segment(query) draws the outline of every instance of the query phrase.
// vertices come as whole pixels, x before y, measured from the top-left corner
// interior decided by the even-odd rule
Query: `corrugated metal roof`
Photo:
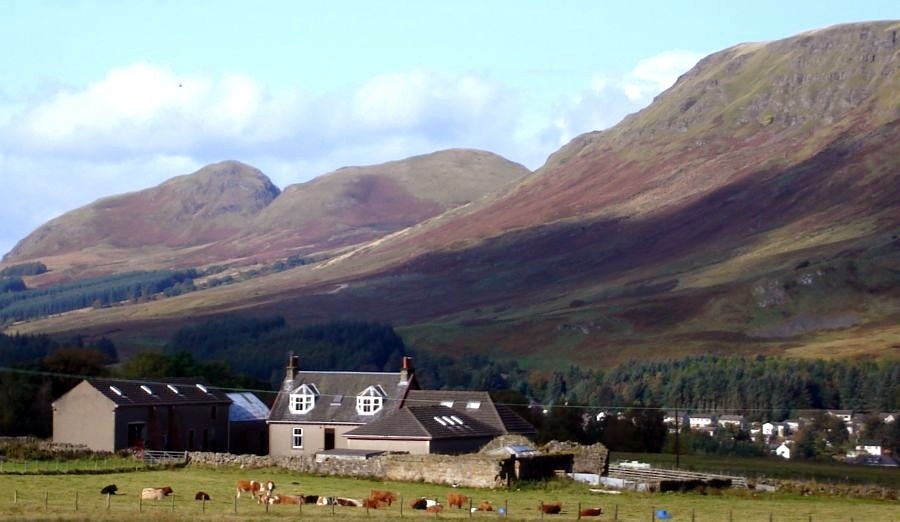
[[[236,422],[262,420],[267,420],[269,413],[269,408],[254,394],[250,392],[236,392],[225,394],[233,402],[229,411],[229,421]]]

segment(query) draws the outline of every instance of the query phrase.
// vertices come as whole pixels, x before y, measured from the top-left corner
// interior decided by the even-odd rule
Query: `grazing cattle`
[[[557,514],[561,513],[562,505],[559,501],[555,503],[549,504],[541,503],[543,504],[539,505],[538,510],[545,514]]]
[[[426,511],[430,513],[438,513],[442,511],[443,507],[440,503],[435,501],[435,503],[426,507]]]
[[[331,505],[335,503],[333,497],[323,496],[319,496],[316,502],[316,505],[324,506],[327,505]]]
[[[451,507],[463,508],[464,504],[468,503],[469,499],[468,497],[464,495],[450,492],[448,495],[448,505]]]
[[[277,495],[261,497],[259,497],[264,499],[262,503],[275,504],[296,505],[305,503],[305,498],[301,495],[292,495],[281,494]]]
[[[263,483],[253,480],[238,480],[236,484],[236,493],[238,498],[240,498],[242,492],[250,492],[252,497],[263,496],[270,496],[275,488],[274,482],[270,481]]]
[[[344,506],[355,507],[362,507],[363,505],[362,501],[354,499],[343,497],[334,497],[334,503],[338,505]]]
[[[420,497],[422,498],[412,500],[410,503],[410,508],[418,510],[425,510],[427,506],[427,499],[424,497]]]
[[[394,492],[388,491],[372,490],[369,495],[369,499],[385,503],[389,506],[391,506],[393,502],[397,500],[397,496]]]
[[[603,509],[599,507],[592,508],[586,508],[581,510],[579,514],[580,516],[585,517],[599,516],[603,514]]]
[[[210,500],[210,496],[206,493],[202,491],[200,491],[195,494],[195,500],[203,500],[208,501]]]
[[[166,486],[165,487],[153,488],[143,488],[141,494],[141,500],[162,500],[166,496],[173,493],[172,487]]]
[[[362,507],[373,509],[378,509],[384,505],[384,503],[378,500],[376,500],[369,498],[367,498],[362,500]]]
[[[477,507],[473,507],[472,509],[478,511],[493,511],[493,507],[490,501],[485,500],[481,502],[480,502]]]
[[[115,495],[117,491],[117,487],[115,484],[111,484],[104,487],[100,490],[100,493],[105,495],[107,494],[111,495]]]

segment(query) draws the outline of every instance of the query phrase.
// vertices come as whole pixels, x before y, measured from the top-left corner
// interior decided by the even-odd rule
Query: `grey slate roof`
[[[269,414],[269,409],[255,394],[248,392],[242,392],[238,393],[227,393],[226,396],[233,402],[229,411],[229,421],[236,422],[266,420]]]
[[[365,424],[378,419],[397,408],[410,389],[417,386],[413,375],[408,384],[401,385],[400,372],[352,372],[320,371],[298,371],[292,381],[285,381],[271,409],[268,420],[269,423],[314,424]],[[356,409],[356,397],[371,386],[380,386],[386,394],[382,409],[373,415],[359,415]],[[303,384],[314,385],[319,393],[313,408],[305,414],[293,414],[289,408],[289,396]]]
[[[85,379],[93,387],[116,404],[122,406],[133,406],[197,404],[228,404],[232,402],[223,391],[207,387],[202,381],[189,381],[185,379],[169,380],[144,383],[133,381],[124,381],[109,379],[93,379]]]
[[[446,406],[433,405],[431,406],[408,406],[392,412],[377,420],[349,431],[344,435],[348,438],[377,439],[406,439],[429,440],[480,437],[494,437],[500,435],[500,431]]]
[[[488,392],[480,391],[426,390],[411,390],[403,404],[408,407],[446,404],[455,411],[493,428],[501,434],[507,434],[512,433],[526,435],[533,435],[537,432],[533,426],[507,406],[494,403]]]

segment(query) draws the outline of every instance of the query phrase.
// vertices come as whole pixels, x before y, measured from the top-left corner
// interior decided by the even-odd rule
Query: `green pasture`
[[[116,456],[110,456],[106,458],[95,457],[72,459],[48,459],[40,460],[30,459],[24,460],[8,459],[0,460],[0,473],[20,473],[24,474],[35,473],[51,474],[55,473],[96,472],[114,472],[138,470],[147,467],[145,463],[132,457]]]
[[[574,520],[578,518],[577,507],[603,506],[605,514],[594,520],[652,521],[654,509],[664,508],[673,515],[672,521],[721,522],[729,521],[818,522],[841,521],[900,522],[900,503],[893,501],[751,493],[746,491],[731,491],[716,495],[627,493],[614,495],[592,493],[587,486],[567,481],[525,484],[515,490],[482,490],[417,483],[397,483],[347,478],[308,476],[279,469],[251,470],[189,466],[179,469],[104,474],[0,475],[0,520],[201,520],[372,519],[383,520],[470,519],[492,520],[500,517],[497,512],[471,514],[467,510],[447,509],[437,515],[409,509],[409,500],[423,496],[444,499],[450,491],[469,495],[475,503],[489,499],[495,507],[507,506],[507,520],[542,520],[537,508],[540,502],[562,502],[563,514],[543,516],[547,520]],[[374,510],[337,506],[260,505],[246,495],[235,501],[234,484],[237,479],[274,480],[277,492],[364,498],[373,489],[393,490],[403,501],[385,509]],[[145,487],[171,486],[175,494],[161,501],[140,501],[140,490]],[[106,484],[116,484],[120,494],[108,498],[98,492]],[[208,492],[212,500],[205,503],[193,500],[196,491]]]

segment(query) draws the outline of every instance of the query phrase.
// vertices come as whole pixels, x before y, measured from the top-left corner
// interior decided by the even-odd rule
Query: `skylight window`
[[[152,389],[145,385],[141,385],[140,388],[147,394],[152,396],[153,394],[154,396]]]
[[[478,401],[468,401],[466,405],[467,410],[468,409],[479,409],[482,402]]]
[[[201,391],[204,393],[209,393],[207,387],[202,384],[197,383],[195,386]]]
[[[450,418],[460,425],[463,425],[464,423],[460,418],[454,415],[451,415]]]
[[[167,384],[167,388],[175,394],[179,394],[179,393],[178,389],[174,386],[170,384]]]
[[[448,407],[452,408],[454,403],[453,401],[443,401],[439,404],[442,406]]]
[[[125,397],[125,395],[120,389],[115,386],[110,385],[109,388],[112,392],[121,397]]]
[[[338,394],[338,395],[333,396],[330,404],[333,405],[339,405],[341,404],[343,399],[343,395],[342,394]]]
[[[447,424],[445,420],[438,416],[433,416],[434,420],[443,426],[447,426]]]

